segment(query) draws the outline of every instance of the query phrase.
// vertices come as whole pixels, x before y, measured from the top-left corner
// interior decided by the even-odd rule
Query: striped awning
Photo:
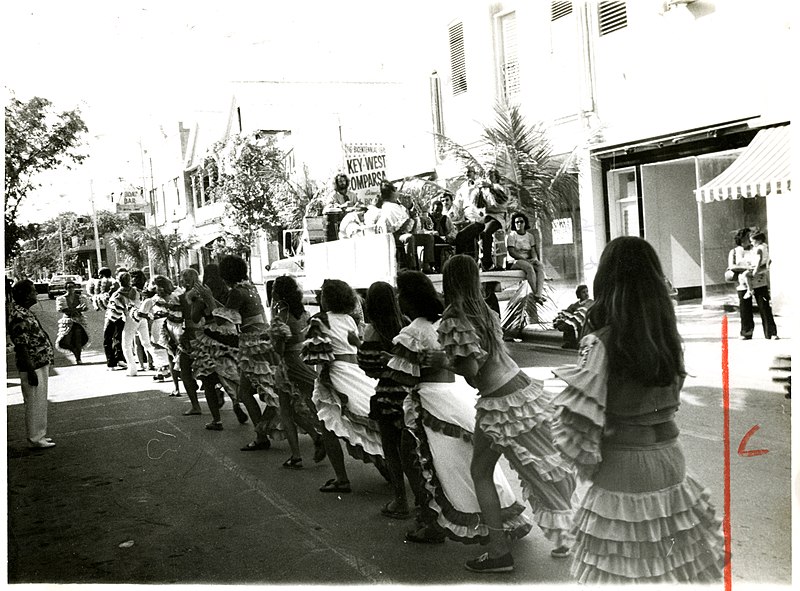
[[[791,163],[790,130],[789,124],[783,126],[763,129],[757,133],[751,142],[731,165],[718,176],[695,191],[697,201],[709,203],[715,201],[781,194],[791,190]]]

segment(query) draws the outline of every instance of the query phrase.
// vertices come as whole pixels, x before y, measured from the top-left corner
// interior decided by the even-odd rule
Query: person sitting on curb
[[[589,290],[587,285],[581,283],[576,289],[577,300],[571,304],[565,309],[560,311],[554,320],[554,328],[563,332],[564,343],[562,344],[562,348],[569,349],[578,349],[578,344],[586,318],[586,314],[593,301],[589,296]]]

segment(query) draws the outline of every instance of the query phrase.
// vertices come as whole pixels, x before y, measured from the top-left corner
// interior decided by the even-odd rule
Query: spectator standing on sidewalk
[[[13,301],[8,303],[6,318],[8,335],[14,346],[17,367],[19,371],[25,410],[26,427],[28,443],[31,448],[49,448],[56,445],[47,435],[47,405],[49,368],[53,361],[53,348],[50,339],[31,309],[38,301],[37,292],[32,281],[26,279],[18,282],[11,288]]]
[[[735,245],[729,252],[726,275],[736,282],[740,320],[740,335],[743,340],[748,340],[752,339],[755,326],[753,310],[754,298],[758,306],[765,338],[777,337],[777,332],[771,307],[768,270],[763,269],[749,277],[745,276],[747,272],[752,270],[754,266],[755,254],[751,237],[755,233],[749,228],[742,228],[736,232],[734,239]],[[756,298],[747,296],[751,288]]]

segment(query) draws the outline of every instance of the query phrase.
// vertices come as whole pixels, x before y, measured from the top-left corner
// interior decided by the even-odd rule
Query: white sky
[[[429,10],[421,0],[398,2],[359,0],[315,1],[310,0],[245,2],[236,0],[222,2],[148,1],[107,2],[38,0],[34,2],[5,2],[1,10],[2,86],[22,101],[38,95],[52,100],[60,111],[79,107],[89,128],[90,158],[76,170],[43,175],[43,188],[20,208],[22,221],[39,221],[54,216],[53,209],[89,212],[89,179],[93,179],[96,196],[119,177],[141,177],[138,139],[143,130],[165,123],[173,124],[197,111],[225,109],[231,95],[226,86],[230,80],[349,80],[402,79],[409,75],[427,75],[429,71],[411,56],[425,45],[418,40]]]

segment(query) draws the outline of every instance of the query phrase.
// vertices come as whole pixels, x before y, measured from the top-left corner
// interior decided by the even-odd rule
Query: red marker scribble
[[[740,443],[738,449],[738,454],[741,456],[748,457],[757,456],[769,453],[768,449],[763,449],[747,450],[746,447],[748,442],[750,438],[755,432],[759,430],[760,426],[759,425],[755,425],[745,434]]]
[[[725,561],[724,570],[724,583],[725,591],[732,591],[732,575],[731,552],[732,545],[731,532],[731,502],[730,479],[731,469],[730,450],[730,399],[728,353],[728,322],[727,315],[723,315],[722,320],[721,351],[723,402],[723,436],[724,458],[724,504],[723,513],[724,557]]]

